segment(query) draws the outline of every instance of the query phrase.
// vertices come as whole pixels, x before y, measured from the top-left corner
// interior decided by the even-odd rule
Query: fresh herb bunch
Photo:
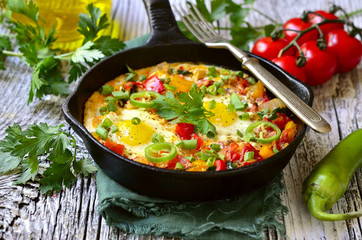
[[[215,26],[216,30],[228,30],[230,34],[231,38],[230,42],[234,45],[242,49],[248,50],[249,44],[261,35],[269,36],[280,24],[263,13],[253,7],[254,0],[245,0],[239,3],[236,3],[232,0],[210,0],[210,10],[207,8],[205,0],[196,0],[196,6],[206,20]],[[268,19],[271,23],[261,27],[254,27],[245,19],[251,11],[254,11]],[[180,28],[185,35],[192,39],[196,39],[187,29],[182,22],[178,22]],[[227,17],[229,18],[230,26],[220,26],[220,20]]]
[[[0,141],[0,174],[4,174],[12,172],[22,172],[14,183],[19,184],[23,184],[31,180],[38,178],[40,185],[40,190],[42,194],[54,191],[62,190],[64,186],[68,188],[76,182],[76,176],[81,174],[86,176],[96,171],[96,167],[90,159],[83,159],[77,160],[76,156],[77,152],[77,146],[75,138],[71,135],[61,130],[64,125],[54,126],[49,126],[45,123],[30,125],[24,132],[19,125],[15,124],[7,128],[6,132],[7,134],[4,140]],[[46,159],[51,163],[41,175],[40,171],[39,163],[42,159]]]
[[[4,62],[5,56],[15,56],[20,57],[26,61],[33,69],[30,91],[29,92],[28,103],[33,101],[34,97],[41,98],[46,95],[50,94],[55,95],[67,95],[69,92],[69,84],[74,81],[83,74],[86,70],[104,57],[112,55],[125,47],[125,44],[120,40],[106,36],[98,37],[100,31],[108,27],[109,25],[107,16],[91,3],[87,7],[88,14],[79,14],[78,31],[85,37],[81,47],[72,52],[60,54],[59,49],[52,48],[55,41],[55,31],[54,27],[47,32],[44,28],[43,24],[44,20],[39,17],[39,10],[32,0],[8,0],[2,17],[6,27],[15,35],[7,36],[4,35],[0,37],[0,69],[5,69]],[[70,61],[71,66],[68,79],[66,81],[60,70],[61,68],[61,60]],[[25,24],[20,21],[11,18],[11,13],[17,13],[31,20],[32,24]],[[15,36],[19,52],[10,51],[12,48],[10,38]]]

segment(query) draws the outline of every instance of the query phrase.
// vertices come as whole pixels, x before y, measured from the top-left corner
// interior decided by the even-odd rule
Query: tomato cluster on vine
[[[350,33],[344,30],[346,25],[352,26],[352,30],[358,30],[361,35],[361,29],[356,28],[352,23],[339,18],[333,13],[319,10],[314,12],[306,12],[302,18],[293,18],[286,21],[276,34],[262,38],[256,41],[251,52],[273,62],[300,80],[310,85],[319,85],[325,83],[336,73],[345,73],[350,71],[358,65],[362,57],[362,42],[355,37],[357,31],[350,31]]]

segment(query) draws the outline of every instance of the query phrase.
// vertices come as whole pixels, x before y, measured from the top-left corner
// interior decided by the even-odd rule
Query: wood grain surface
[[[283,218],[289,239],[362,239],[362,218],[352,220],[333,222],[323,222],[313,218],[302,202],[301,185],[317,162],[324,156],[342,139],[353,131],[362,127],[362,63],[357,68],[347,74],[335,75],[328,83],[312,88],[315,96],[314,103],[314,108],[331,123],[333,130],[328,134],[322,135],[309,130],[292,159],[283,172],[286,189],[282,195],[283,202],[289,209],[289,213]],[[169,239],[162,237],[133,235],[122,232],[117,229],[108,227],[97,212],[98,200],[94,176],[78,180],[74,187],[52,196],[43,196],[39,194],[37,182],[21,186],[13,185],[14,176],[0,176],[0,239],[161,239]],[[61,105],[64,99],[59,97],[47,97],[27,105],[27,95],[30,85],[31,69],[24,63],[16,58],[11,57],[6,60],[7,71],[0,71],[0,139],[2,139],[8,126],[17,123],[22,126],[42,121],[52,125],[64,123],[61,113]],[[119,37],[125,41],[142,35],[149,32],[147,16],[141,0],[113,0],[114,10],[114,17],[119,23]],[[328,9],[330,0],[308,0],[304,1],[286,0],[256,0],[254,6],[277,21],[281,22],[300,15],[303,10]],[[331,210],[335,213],[355,211],[362,211],[362,169],[355,174],[346,193]],[[348,12],[362,8],[362,0],[335,0],[331,2],[343,7]],[[267,19],[253,11],[247,18],[255,26],[261,26],[268,23]],[[276,232],[270,230],[265,232],[265,239],[281,239]],[[357,26],[362,27],[362,17],[352,18]],[[85,148],[81,143],[79,154],[89,156]],[[7,31],[0,28],[0,32]],[[68,127],[67,131],[72,132]]]

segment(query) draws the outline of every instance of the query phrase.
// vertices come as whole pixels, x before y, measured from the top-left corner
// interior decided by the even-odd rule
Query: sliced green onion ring
[[[255,141],[259,143],[269,143],[275,140],[278,140],[281,134],[281,130],[278,127],[278,126],[273,123],[266,121],[258,121],[249,125],[245,131],[245,134],[244,139],[249,142],[250,141]],[[267,126],[272,128],[276,131],[276,135],[270,136],[272,137],[264,138],[262,135],[262,131],[258,138],[255,134],[254,136],[253,130],[261,125],[262,129],[264,129],[266,125]]]
[[[140,91],[142,92],[137,92],[132,94],[130,97],[130,102],[133,106],[143,108],[151,108],[154,106],[153,99],[160,97],[160,94],[156,92],[150,91]]]
[[[131,119],[131,123],[134,125],[139,125],[141,122],[140,118],[136,117],[135,117]]]
[[[176,147],[171,143],[167,142],[158,142],[160,143],[155,143],[145,148],[145,156],[148,161],[155,163],[159,163],[163,162],[168,161],[176,157],[177,153]]]

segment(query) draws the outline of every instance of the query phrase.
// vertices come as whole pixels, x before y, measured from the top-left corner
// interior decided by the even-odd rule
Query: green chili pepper
[[[154,163],[158,163],[168,161],[176,157],[177,153],[176,147],[171,143],[165,142],[159,142],[151,145],[145,148],[145,155],[146,159]]]
[[[359,129],[349,135],[345,138],[326,155],[316,166],[311,173],[303,183],[302,191],[304,201],[314,217],[320,220],[329,221],[345,220],[362,216],[362,212],[355,212],[340,214],[331,214],[324,212],[330,209],[333,205],[345,192],[352,177],[357,170],[362,167],[362,129]]]
[[[134,106],[142,108],[152,108],[154,105],[153,99],[160,97],[160,94],[156,92],[150,91],[140,91],[142,92],[133,93],[130,97],[130,103]]]
[[[259,143],[269,143],[275,140],[278,140],[281,134],[281,131],[278,127],[278,126],[270,122],[264,121],[258,121],[249,125],[245,131],[245,134],[244,139],[247,141],[255,141]],[[266,125],[267,126],[272,128],[276,131],[276,135],[266,138],[263,137],[263,131],[261,131],[259,137],[256,137],[253,132],[253,130],[261,125],[262,129],[264,129]]]

